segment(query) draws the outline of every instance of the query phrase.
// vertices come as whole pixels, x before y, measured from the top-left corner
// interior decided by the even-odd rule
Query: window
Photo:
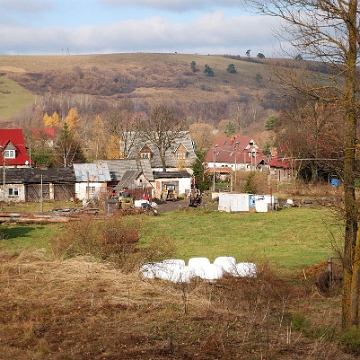
[[[86,189],[86,194],[88,194],[90,196],[95,194],[95,186],[87,186]]]
[[[186,158],[186,154],[187,156],[186,152],[182,151],[177,151],[176,154],[176,159],[179,160],[185,160]]]
[[[8,195],[11,196],[19,196],[19,189],[17,188],[9,188],[8,191]]]
[[[148,152],[144,152],[142,153],[141,154],[141,158],[144,159],[150,159],[150,153]]]
[[[16,156],[15,150],[4,150],[3,154],[4,158],[15,159],[15,154]]]

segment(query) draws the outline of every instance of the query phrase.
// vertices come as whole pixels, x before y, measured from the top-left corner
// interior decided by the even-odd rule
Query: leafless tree
[[[158,151],[162,166],[162,170],[166,173],[166,151],[172,147],[177,139],[181,136],[181,132],[185,130],[185,119],[179,117],[173,109],[165,105],[158,105],[151,109],[150,117],[143,118],[143,120],[140,124],[139,132],[141,137],[144,141],[149,141]]]
[[[311,79],[301,76],[289,66],[286,76],[279,74],[284,85],[288,88],[304,94],[309,98],[326,102],[330,102],[343,109],[343,121],[338,125],[344,127],[345,133],[343,146],[344,152],[343,169],[344,183],[344,255],[343,260],[344,272],[342,306],[342,328],[359,327],[360,261],[360,240],[358,236],[358,207],[354,185],[356,177],[357,121],[359,106],[357,80],[357,66],[360,47],[360,37],[359,32],[360,12],[358,0],[302,0],[298,1],[288,0],[250,0],[246,3],[258,13],[279,18],[283,26],[277,34],[283,40],[287,40],[301,57],[297,57],[299,64],[299,69],[304,68],[302,59],[322,62],[321,72],[312,72]]]

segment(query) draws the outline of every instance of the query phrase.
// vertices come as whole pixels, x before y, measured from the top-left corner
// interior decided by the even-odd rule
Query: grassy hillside
[[[54,96],[69,94],[86,94],[105,100],[113,101],[118,99],[129,98],[135,101],[151,104],[161,102],[165,102],[187,108],[193,107],[197,108],[210,103],[228,103],[234,101],[245,103],[259,104],[265,109],[276,108],[276,89],[273,83],[269,81],[270,75],[265,63],[257,63],[244,60],[236,60],[220,56],[212,56],[180,54],[158,54],[136,53],[129,54],[92,55],[76,56],[0,56],[0,72],[5,73],[7,77],[32,93],[42,96],[46,94]],[[203,71],[206,64],[213,69],[215,77],[206,76]],[[226,70],[230,63],[235,63],[237,74],[230,74]],[[9,94],[8,102],[17,102],[14,98],[18,100],[19,96],[16,92]],[[11,108],[13,112],[24,107],[24,101],[18,101],[18,106]],[[198,71],[192,72],[190,66],[192,61],[196,62]],[[261,74],[263,80],[259,83],[255,80],[256,74]],[[0,112],[0,116],[7,117],[12,114],[8,112]],[[223,116],[220,111],[219,117]]]
[[[17,84],[16,82],[12,81],[5,75],[0,75],[0,118],[8,118],[22,108],[34,101],[34,95],[30,92]]]

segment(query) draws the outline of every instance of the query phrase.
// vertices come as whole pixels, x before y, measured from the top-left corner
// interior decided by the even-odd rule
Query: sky
[[[244,11],[240,0],[0,0],[0,55],[41,55],[131,53],[140,52],[160,53],[211,54],[224,54],[245,56],[246,50],[251,50],[252,57],[262,52],[266,57],[275,56],[279,48],[278,40],[273,36],[272,30],[277,27],[277,19],[252,14]]]

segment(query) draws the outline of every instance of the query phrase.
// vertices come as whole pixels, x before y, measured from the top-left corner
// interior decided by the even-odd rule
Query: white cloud
[[[41,12],[45,10],[50,10],[53,8],[54,4],[53,0],[2,0],[0,3],[0,7],[1,9],[13,11],[27,13]]]
[[[3,40],[0,44],[0,52],[9,54],[18,51],[20,55],[24,53],[37,54],[61,54],[62,50],[69,48],[70,54],[121,52],[171,52],[209,54],[222,54],[245,55],[246,49],[251,49],[254,56],[260,51],[268,57],[274,52],[274,42],[270,28],[276,24],[276,19],[263,17],[237,16],[226,18],[223,12],[217,11],[203,15],[193,22],[184,22],[175,24],[162,17],[155,17],[143,20],[128,20],[108,25],[90,26],[85,26],[72,29],[66,29],[58,27],[50,27],[43,29],[39,29],[31,27],[0,27],[0,36]]]
[[[206,10],[207,12],[211,9],[218,8],[240,8],[240,0],[97,0],[102,4],[121,6],[127,6],[158,9],[160,10],[177,11]]]

